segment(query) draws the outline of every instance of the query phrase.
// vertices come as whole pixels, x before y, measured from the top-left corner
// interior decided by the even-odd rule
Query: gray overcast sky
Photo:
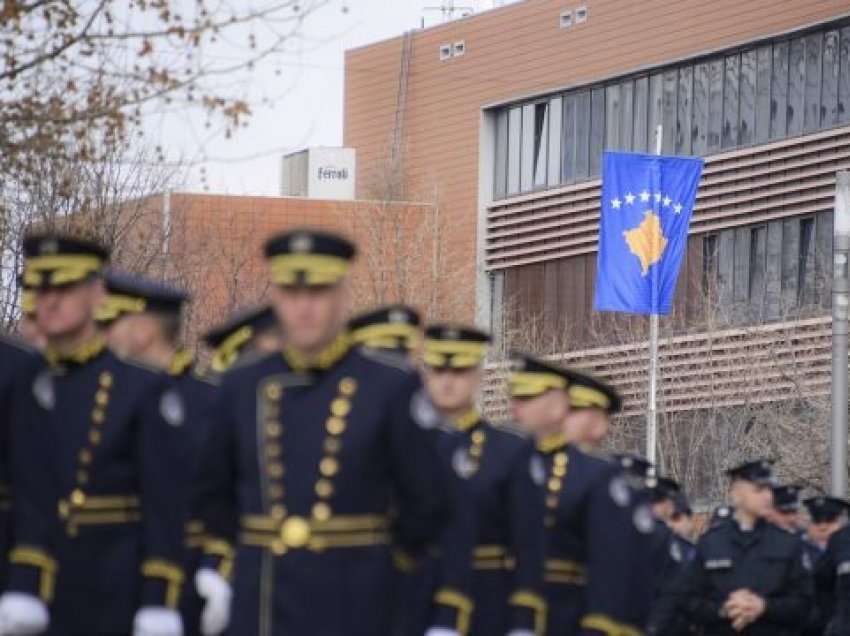
[[[340,7],[341,0],[335,0],[307,20],[298,52],[278,61],[283,74],[277,77],[272,66],[256,70],[245,89],[255,109],[249,126],[231,140],[217,139],[202,141],[203,123],[187,117],[149,123],[149,138],[162,144],[170,158],[182,157],[197,162],[198,147],[203,147],[211,160],[204,163],[208,191],[216,193],[273,195],[278,193],[280,156],[286,152],[316,145],[338,146],[342,141],[342,122],[345,50],[398,35],[419,25],[424,16],[428,26],[442,22],[441,13],[425,11],[425,7],[443,4],[443,0],[348,0],[348,13],[343,13]],[[194,163],[188,175],[187,189],[197,191],[203,190],[201,164]],[[496,0],[456,0],[456,5],[473,6],[480,10],[507,3]],[[269,96],[274,100],[270,106],[257,106],[260,96]]]

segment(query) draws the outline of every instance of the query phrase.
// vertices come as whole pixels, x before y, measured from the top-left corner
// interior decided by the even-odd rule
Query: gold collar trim
[[[68,364],[83,365],[96,357],[105,349],[106,345],[104,339],[100,336],[95,336],[72,351],[67,353],[62,353],[48,347],[45,352],[45,356],[50,366],[54,367]]]
[[[332,367],[343,357],[344,357],[351,347],[351,339],[348,333],[343,332],[337,336],[333,342],[315,356],[309,358],[300,352],[288,346],[284,346],[283,356],[290,367],[295,371],[318,370],[326,370]]]
[[[193,357],[192,353],[182,348],[175,353],[171,361],[168,369],[168,373],[173,376],[179,376],[185,374],[191,368],[193,361]]]
[[[537,449],[544,454],[548,454],[561,449],[567,445],[568,441],[563,433],[552,435],[542,438],[537,441]]]
[[[481,419],[480,414],[476,409],[472,409],[452,419],[454,425],[462,431],[468,431],[475,427]]]

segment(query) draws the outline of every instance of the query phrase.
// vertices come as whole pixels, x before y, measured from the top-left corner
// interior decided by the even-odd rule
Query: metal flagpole
[[[850,294],[850,281],[848,281],[848,256],[850,256],[850,172],[840,170],[836,175],[836,187],[834,209],[833,280],[832,293],[832,406],[831,455],[831,491],[834,496],[845,498],[847,491],[848,425],[848,298]]]
[[[652,313],[650,317],[648,383],[647,432],[646,439],[646,457],[651,463],[656,464],[657,430],[657,410],[656,399],[658,375],[658,345],[659,331],[658,314]],[[656,144],[655,155],[662,155],[662,142],[663,126],[659,124],[656,128]],[[658,290],[654,284],[652,297],[653,303]]]

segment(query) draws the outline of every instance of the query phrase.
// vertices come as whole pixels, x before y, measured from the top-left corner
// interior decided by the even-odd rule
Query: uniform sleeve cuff
[[[547,605],[543,597],[535,592],[528,590],[518,590],[509,598],[509,604],[514,608],[515,622],[514,628],[532,628],[534,632],[537,636],[542,636],[545,632],[547,620]]]
[[[203,550],[202,567],[212,569],[216,571],[227,581],[231,581],[233,572],[235,551],[232,545],[225,540],[211,537],[207,537],[203,543]]]
[[[588,614],[583,617],[581,621],[580,626],[583,631],[587,631],[598,632],[607,636],[644,636],[644,632],[640,629],[628,624],[619,622],[604,614]]]
[[[471,622],[471,617],[474,605],[469,597],[452,588],[439,588],[434,597],[434,602],[437,607],[435,625],[444,626],[452,626],[461,636],[465,636],[469,630]]]
[[[141,572],[145,580],[144,601],[143,605],[162,606],[172,609],[176,609],[179,603],[180,593],[185,577],[184,571],[181,567],[163,559],[149,559],[142,564]]]
[[[9,561],[11,565],[9,589],[29,593],[38,597],[46,603],[50,603],[53,598],[55,586],[55,579],[58,568],[56,561],[49,553],[40,548],[33,546],[20,545],[13,548],[9,554]]]

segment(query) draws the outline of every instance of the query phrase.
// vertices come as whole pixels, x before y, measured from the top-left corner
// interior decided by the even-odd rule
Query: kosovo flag
[[[615,152],[604,152],[601,214],[595,301],[595,308],[600,311],[618,311],[645,314],[669,314],[682,257],[687,244],[688,229],[703,165],[702,159]]]

